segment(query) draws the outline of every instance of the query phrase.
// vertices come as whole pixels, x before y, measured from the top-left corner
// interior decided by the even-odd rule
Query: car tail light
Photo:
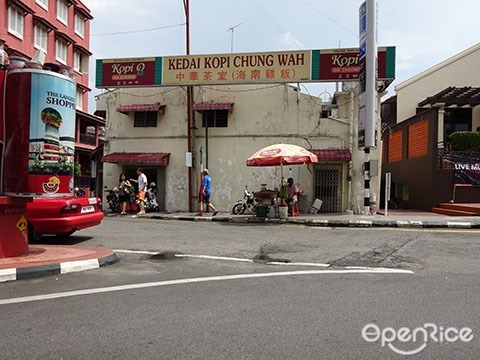
[[[61,213],[64,214],[73,214],[77,213],[81,211],[81,205],[79,204],[70,204],[65,206],[61,209]]]

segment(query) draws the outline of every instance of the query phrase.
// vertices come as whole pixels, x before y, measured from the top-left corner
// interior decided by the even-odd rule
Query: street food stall
[[[299,146],[290,144],[274,144],[261,149],[247,159],[246,166],[281,166],[281,186],[280,191],[276,190],[268,190],[264,185],[260,191],[253,193],[259,199],[263,207],[260,215],[264,215],[267,212],[274,217],[286,218],[288,214],[288,209],[284,201],[288,196],[288,190],[286,197],[285,194],[283,171],[283,165],[297,165],[301,164],[314,163],[318,162],[317,156],[311,152]],[[270,211],[273,206],[273,211]]]

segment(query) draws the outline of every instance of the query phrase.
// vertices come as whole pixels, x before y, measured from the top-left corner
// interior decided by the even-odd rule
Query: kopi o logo
[[[414,355],[419,353],[426,348],[429,342],[439,344],[450,343],[454,343],[459,341],[467,343],[473,340],[473,332],[471,328],[466,327],[459,329],[451,327],[438,326],[432,323],[425,323],[422,327],[418,327],[412,330],[406,327],[402,327],[397,330],[391,327],[386,327],[382,329],[375,324],[368,324],[363,327],[362,332],[362,336],[365,341],[373,343],[378,341],[382,347],[386,346],[397,354],[406,355]]]

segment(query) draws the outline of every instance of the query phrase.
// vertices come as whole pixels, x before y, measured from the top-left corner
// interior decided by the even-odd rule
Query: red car
[[[94,197],[66,197],[64,198],[34,198],[33,202],[27,203],[27,214],[29,225],[29,241],[38,241],[43,234],[54,234],[60,236],[68,236],[74,233],[75,231],[100,224],[104,217],[101,206],[101,199]]]

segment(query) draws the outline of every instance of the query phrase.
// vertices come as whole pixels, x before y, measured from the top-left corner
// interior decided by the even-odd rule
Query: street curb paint
[[[95,269],[116,263],[119,259],[118,255],[114,252],[110,255],[101,258],[64,262],[54,263],[45,265],[17,268],[0,269],[0,283],[10,281],[20,280],[44,277],[48,276],[65,274],[69,273]]]

